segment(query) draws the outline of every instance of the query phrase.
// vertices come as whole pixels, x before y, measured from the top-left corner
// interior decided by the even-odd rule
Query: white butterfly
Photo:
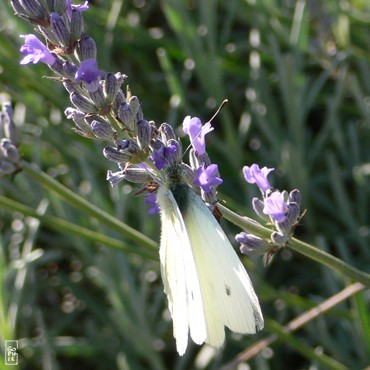
[[[225,326],[235,333],[252,334],[263,328],[264,322],[258,300],[248,275],[221,227],[200,197],[182,180],[181,175],[174,171],[167,181],[160,186],[157,195],[157,200],[161,210],[162,233],[161,237],[160,254],[161,270],[164,287],[173,321],[173,328],[178,354],[183,355],[187,349],[189,330],[194,343],[201,344],[205,342],[216,348],[220,348],[223,344],[225,339]]]

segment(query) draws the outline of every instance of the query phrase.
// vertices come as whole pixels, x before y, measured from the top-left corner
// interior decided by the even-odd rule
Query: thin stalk
[[[55,193],[74,207],[80,210],[90,216],[92,216],[102,223],[124,235],[130,240],[142,246],[151,250],[158,250],[158,244],[152,240],[133,228],[120,221],[106,212],[92,204],[57,181],[47,174],[42,171],[36,166],[27,162],[23,162],[23,171],[35,180],[41,185],[47,189]]]
[[[120,240],[107,236],[102,233],[97,232],[71,223],[54,216],[41,214],[31,208],[20,203],[0,195],[0,208],[15,212],[23,213],[23,215],[37,219],[43,224],[48,226],[54,230],[68,234],[77,236],[93,242],[101,244],[109,248],[116,249],[129,253],[133,253],[152,260],[158,260],[157,253],[139,248],[136,246],[132,246]]]
[[[349,278],[359,282],[370,288],[370,274],[366,273],[323,251],[311,245],[291,237],[286,247],[307,257],[336,271]],[[220,204],[217,205],[225,218],[226,219],[244,230],[254,234],[262,238],[270,238],[271,232],[273,231],[257,223],[253,220],[246,217],[242,217]]]

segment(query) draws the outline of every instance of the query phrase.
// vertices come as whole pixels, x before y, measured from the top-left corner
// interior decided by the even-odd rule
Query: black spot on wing
[[[225,285],[225,291],[228,297],[229,296],[231,295],[231,290],[229,286],[227,285]]]

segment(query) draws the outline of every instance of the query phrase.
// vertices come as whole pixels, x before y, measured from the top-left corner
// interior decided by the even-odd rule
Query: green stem
[[[363,284],[368,287],[370,287],[370,274],[369,274],[358,269],[333,256],[332,255],[304,242],[296,239],[295,238],[291,238],[288,244],[288,247],[293,250],[334,270],[350,278]]]
[[[97,243],[102,244],[109,248],[116,249],[126,252],[136,254],[155,261],[157,260],[157,253],[139,248],[137,246],[131,245],[120,240],[110,237],[98,232],[76,225],[56,217],[49,215],[42,215],[33,209],[20,203],[0,195],[0,208],[14,212],[15,211],[21,213],[26,216],[32,217],[39,220],[44,224],[55,230],[60,232],[62,231],[69,235],[75,235]]]
[[[129,239],[142,246],[151,250],[158,250],[158,244],[138,231],[125,224],[101,209],[93,205],[83,198],[70,190],[42,171],[37,166],[23,161],[23,171],[47,189],[59,195],[63,199],[72,205],[90,216],[92,216],[102,223],[124,235]]]
[[[345,370],[349,368],[336,360],[322,353],[318,353],[311,347],[303,342],[302,340],[298,341],[296,337],[294,337],[284,330],[284,328],[276,322],[269,320],[268,325],[269,329],[274,331],[282,342],[289,344],[291,347],[311,361],[314,360],[323,367],[327,369],[336,370]]]
[[[370,274],[364,272],[327,253],[313,246],[291,237],[287,246],[291,249],[340,273],[345,276],[361,283],[370,288]],[[220,204],[218,206],[224,217],[231,222],[246,231],[254,234],[262,238],[270,238],[272,230],[265,227],[246,217],[242,217]]]
[[[270,238],[271,233],[270,229],[265,227],[254,220],[247,217],[243,217],[232,211],[223,205],[218,202],[217,206],[221,212],[224,218],[243,229],[243,230],[257,235],[263,238]]]

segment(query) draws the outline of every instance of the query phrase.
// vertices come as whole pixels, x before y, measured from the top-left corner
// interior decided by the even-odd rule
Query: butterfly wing
[[[187,347],[189,328],[192,339],[199,344],[203,343],[206,338],[206,327],[203,309],[203,305],[199,283],[198,275],[195,266],[193,254],[185,225],[181,213],[173,195],[165,184],[158,191],[157,198],[161,211],[162,232],[161,237],[160,252],[161,272],[164,285],[164,289],[168,299],[169,308],[173,321],[173,328],[178,354],[183,355]]]
[[[183,217],[193,254],[201,291],[207,334],[206,342],[215,347],[221,347],[225,337],[224,326],[237,333],[252,334],[263,328],[263,318],[258,300],[249,277],[245,269],[221,227],[199,196],[189,189],[188,196],[188,206]]]

